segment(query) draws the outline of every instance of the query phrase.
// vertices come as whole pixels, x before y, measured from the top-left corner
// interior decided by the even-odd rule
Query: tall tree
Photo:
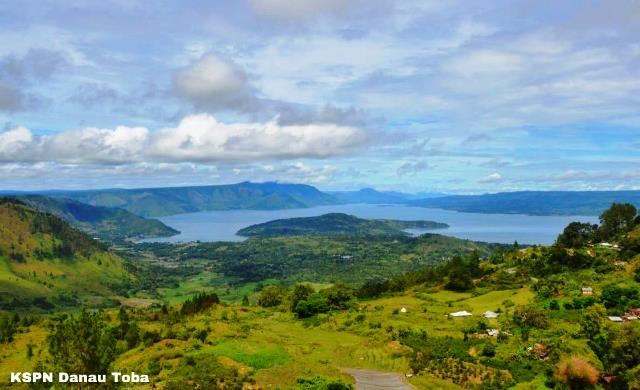
[[[116,339],[112,328],[105,326],[100,313],[92,313],[84,310],[77,316],[71,316],[58,323],[48,338],[48,349],[53,361],[55,368],[61,372],[96,374],[105,374],[109,372],[110,367],[116,356],[115,351]]]
[[[622,204],[614,203],[610,208],[604,211],[600,217],[601,224],[599,233],[600,233],[602,239],[607,240],[616,238],[632,230],[635,224],[636,220],[637,211],[636,207],[631,204],[627,203]]]

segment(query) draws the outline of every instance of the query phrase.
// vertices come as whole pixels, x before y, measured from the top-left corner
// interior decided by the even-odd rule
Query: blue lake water
[[[492,214],[468,213],[438,209],[395,205],[350,204],[344,205],[319,206],[311,208],[279,210],[237,210],[211,211],[181,214],[158,218],[165,224],[182,232],[177,236],[149,239],[143,241],[150,242],[224,241],[240,241],[246,239],[235,234],[239,229],[255,224],[283,218],[314,216],[335,212],[345,213],[364,218],[379,218],[403,220],[430,220],[450,224],[449,229],[441,229],[430,231],[440,234],[478,241],[505,243],[512,243],[517,240],[520,244],[551,244],[567,224],[573,221],[597,223],[597,217],[579,216],[532,216],[516,214]],[[427,232],[423,230],[410,230],[415,234]]]

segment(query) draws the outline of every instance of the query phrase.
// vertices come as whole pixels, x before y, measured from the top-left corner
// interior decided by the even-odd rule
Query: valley
[[[440,223],[418,220],[363,219],[344,214],[277,220],[246,228],[252,237],[240,242],[137,243],[129,240],[97,241],[55,216],[37,210],[18,200],[3,198],[1,205],[0,253],[3,297],[0,318],[0,372],[42,368],[83,372],[99,362],[105,369],[149,375],[152,386],[166,389],[197,388],[268,389],[361,389],[375,382],[425,389],[477,389],[590,388],[614,383],[621,388],[636,388],[639,356],[622,352],[637,349],[640,321],[634,321],[634,310],[640,307],[640,227],[636,209],[630,205],[614,205],[601,215],[601,225],[579,222],[568,224],[552,246],[483,243],[430,233],[412,237],[403,230],[408,227],[439,228]],[[88,345],[70,335],[79,330],[105,342],[103,349]],[[61,350],[72,351],[89,355],[59,355]],[[150,384],[137,384],[131,388],[149,389]]]

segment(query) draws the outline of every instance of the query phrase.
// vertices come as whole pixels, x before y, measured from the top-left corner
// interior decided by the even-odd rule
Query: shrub
[[[284,294],[282,286],[268,286],[261,291],[258,297],[257,304],[263,307],[274,307],[279,305],[282,303]]]
[[[557,380],[563,383],[572,389],[582,389],[594,387],[597,384],[600,373],[587,361],[583,358],[579,357],[564,358],[559,362],[555,376]]]
[[[185,315],[189,315],[197,313],[205,310],[211,307],[216,304],[220,303],[219,297],[214,293],[208,293],[202,292],[191,298],[184,303],[180,311],[180,314]]]

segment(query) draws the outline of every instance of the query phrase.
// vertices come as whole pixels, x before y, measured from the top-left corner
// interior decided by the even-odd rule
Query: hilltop
[[[446,224],[432,221],[406,221],[383,219],[364,219],[342,213],[330,213],[319,216],[273,220],[265,223],[257,224],[239,230],[237,234],[241,236],[255,236],[259,237],[280,236],[325,235],[331,236],[338,235],[354,236],[359,235],[384,235],[388,236],[409,235],[404,229],[443,229],[450,226]]]
[[[17,198],[40,211],[55,215],[69,223],[73,226],[93,236],[108,240],[140,239],[152,237],[161,237],[172,236],[180,232],[155,219],[149,219],[138,216],[122,209],[109,207],[94,206],[71,199],[59,197],[55,198],[38,195],[25,195]]]
[[[110,304],[110,300],[118,295],[114,290],[133,278],[126,270],[122,259],[106,250],[104,245],[55,216],[36,210],[24,203],[14,199],[0,198],[0,309],[26,309],[30,307],[38,307],[42,309],[50,309],[56,306],[68,306]]]

